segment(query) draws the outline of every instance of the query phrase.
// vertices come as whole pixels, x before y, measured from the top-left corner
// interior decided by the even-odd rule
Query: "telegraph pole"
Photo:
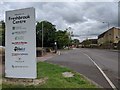
[[[43,49],[44,45],[43,47],[44,43],[44,41],[43,43],[44,39],[43,32],[43,26],[44,28],[43,23],[42,21],[42,57],[43,55]]]

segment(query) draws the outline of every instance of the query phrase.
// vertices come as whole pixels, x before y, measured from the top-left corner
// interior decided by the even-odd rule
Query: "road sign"
[[[35,9],[33,8],[24,8],[26,9],[22,9],[10,11],[6,11],[6,34],[5,47],[6,45],[5,52],[5,75],[6,77],[17,78],[36,78],[36,38],[35,21]]]

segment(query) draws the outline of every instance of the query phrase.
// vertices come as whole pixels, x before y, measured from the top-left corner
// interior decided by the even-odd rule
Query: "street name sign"
[[[32,78],[32,79],[36,78],[36,45],[36,39],[35,20],[35,9],[33,8],[27,8],[23,9],[9,11],[6,11],[6,24],[5,41],[5,77],[16,78]]]

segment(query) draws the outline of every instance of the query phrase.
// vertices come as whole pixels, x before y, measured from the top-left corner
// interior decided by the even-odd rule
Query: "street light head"
[[[108,22],[101,22],[104,23],[110,23]]]

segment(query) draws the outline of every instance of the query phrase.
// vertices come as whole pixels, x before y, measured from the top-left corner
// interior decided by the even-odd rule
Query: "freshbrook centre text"
[[[26,20],[30,18],[30,16],[28,15],[24,16],[21,16],[9,17],[8,20],[12,20],[13,24],[14,24],[26,23]]]

